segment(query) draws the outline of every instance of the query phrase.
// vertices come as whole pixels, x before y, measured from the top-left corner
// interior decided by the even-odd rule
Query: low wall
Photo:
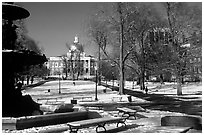
[[[29,128],[33,127],[37,127],[50,125],[61,124],[74,121],[88,119],[88,112],[86,111],[79,111],[81,112],[77,112],[59,113],[43,115],[31,116],[15,118],[10,118],[6,117],[2,118],[2,129],[17,129],[17,130]]]
[[[188,127],[192,127],[193,129],[202,130],[202,118],[200,117],[194,116],[188,115],[190,116],[166,116],[161,118],[161,126],[179,126]]]

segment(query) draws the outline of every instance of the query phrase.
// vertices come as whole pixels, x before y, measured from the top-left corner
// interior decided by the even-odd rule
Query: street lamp
[[[95,100],[98,101],[97,94],[97,87],[98,77],[97,73],[98,74],[97,70],[97,66],[95,66],[96,79],[95,81],[96,81],[95,94]]]
[[[132,73],[132,89],[134,89],[134,73]]]
[[[74,54],[77,49],[78,48],[74,45],[73,44],[70,48],[71,58],[71,65],[72,75],[73,85],[75,85],[75,77],[74,73],[73,60],[72,59]]]
[[[112,72],[112,85],[114,88],[114,72]]]
[[[60,85],[60,72],[59,75],[59,94],[61,94]]]
[[[112,83],[112,87],[114,87],[114,72],[112,71]],[[111,64],[112,70],[114,70],[112,69],[116,66],[113,64]]]

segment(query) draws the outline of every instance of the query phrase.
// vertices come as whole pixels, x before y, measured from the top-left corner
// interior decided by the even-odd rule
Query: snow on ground
[[[73,97],[80,96],[91,96],[93,100],[95,99],[95,95],[96,85],[94,82],[86,81],[75,81],[75,85],[74,86],[73,81],[67,80],[60,80],[62,81],[56,80],[58,81],[51,81],[39,86],[22,91],[24,95],[27,94],[31,95],[36,102],[38,98],[48,97],[55,97],[59,98],[59,100],[66,103],[70,103],[73,98]],[[164,82],[166,83],[162,85],[159,83],[153,83],[149,82],[145,84],[149,89],[148,93],[151,94],[164,94],[170,96],[176,96],[176,86],[174,83],[170,83]],[[113,91],[103,86],[97,86],[97,96],[99,100],[96,102],[103,103],[112,102],[116,102],[119,100],[114,101],[113,98],[119,96],[117,91]],[[202,99],[202,85],[201,83],[198,83],[194,84],[188,84],[183,86],[182,91],[183,89],[183,93],[186,97],[190,96],[194,96],[199,97]],[[138,91],[143,92],[138,85],[135,85],[133,90],[132,87],[132,82],[126,81],[125,86],[125,88],[130,89],[134,91]],[[147,102],[147,101],[136,97],[132,97],[132,101],[143,102]],[[127,102],[128,100],[127,95],[123,95],[122,100],[122,102]],[[111,81],[107,84],[116,86],[118,85],[117,81],[114,81],[114,85],[112,81]],[[106,93],[102,92],[106,89]],[[60,90],[61,94],[58,94]],[[39,102],[42,103],[46,101],[44,101]],[[50,90],[50,92],[47,91]]]
[[[23,91],[23,94],[30,94],[35,101],[37,98],[48,97],[55,97],[60,98],[59,100],[64,102],[69,103],[71,99],[76,96],[91,96],[94,101],[95,95],[95,89],[96,87],[94,82],[84,81],[76,81],[76,85],[74,86],[72,82],[73,81],[60,81],[60,84],[61,94],[59,94],[59,81],[49,81],[51,82],[47,82],[43,85],[28,89]],[[141,128],[145,130],[144,125],[147,127],[157,125],[155,126],[160,125],[160,118],[164,116],[177,115],[182,116],[187,114],[182,113],[150,109],[145,109],[148,111],[146,112],[138,112],[138,119],[136,120],[132,119],[128,119],[126,124],[131,125],[136,123],[139,127],[136,126],[134,129]],[[160,83],[148,83],[147,85],[149,89],[149,93],[158,94],[165,94],[171,96],[176,96],[176,88],[174,83],[165,83],[165,85],[161,85]],[[106,88],[102,86],[97,86],[98,92],[98,101],[93,102],[106,103],[119,102],[113,100],[113,97],[115,97],[119,96],[117,91],[113,91],[110,89]],[[183,93],[185,97],[188,96],[195,96],[200,97],[200,100],[202,100],[202,85],[201,83],[197,83],[195,84],[188,84],[184,86],[183,87]],[[48,128],[56,127],[56,125],[43,127],[38,127],[27,129],[14,131],[10,131],[8,132],[19,133],[28,133],[32,132],[36,133],[40,130],[42,130]],[[118,115],[118,111],[114,111],[94,110],[99,112],[102,116],[111,115],[111,116]],[[79,133],[95,133],[95,127],[89,127],[91,128],[87,128],[79,130]],[[134,86],[134,89],[132,89],[132,82],[125,82],[126,86],[125,88],[131,89],[135,91],[141,91],[138,86]],[[132,97],[133,102],[135,101],[138,103],[143,103],[148,101],[136,97]],[[121,102],[128,102],[127,97],[129,95],[121,95],[122,99]],[[153,122],[150,118],[157,118],[159,119]],[[108,124],[110,125],[106,127],[111,127],[115,128],[115,125],[111,124]],[[110,85],[114,84],[112,82],[108,82],[109,86]],[[59,124],[61,125],[57,125],[58,126],[67,126],[63,124]],[[115,81],[114,85],[117,86],[117,82]],[[45,101],[40,101],[40,103],[45,103]],[[103,92],[104,89],[106,89],[106,93]],[[48,89],[50,89],[50,92],[48,92]],[[68,131],[63,132],[66,133],[70,131]],[[6,132],[8,131],[3,131]]]

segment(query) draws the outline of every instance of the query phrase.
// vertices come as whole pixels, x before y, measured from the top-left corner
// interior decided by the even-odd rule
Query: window
[[[154,36],[155,40],[153,41],[158,42],[159,40],[159,32],[157,30],[155,33],[155,38]]]
[[[190,59],[190,63],[192,63],[192,59]]]
[[[198,73],[201,73],[201,69],[199,67],[198,69]]]
[[[86,68],[86,73],[88,73],[88,68]]]
[[[56,67],[58,67],[58,63],[56,61],[55,66]]]
[[[201,58],[198,58],[198,62],[202,61],[201,60]]]
[[[56,66],[54,64],[54,62],[51,63],[52,67]]]
[[[197,60],[197,58],[194,58],[194,62],[198,61]]]
[[[150,44],[153,44],[154,42],[154,33],[151,31],[149,34]]]
[[[197,69],[198,68],[194,67],[194,73],[196,73]]]
[[[81,68],[80,74],[83,75],[84,70],[85,69]]]
[[[159,31],[159,36],[161,41],[164,41],[165,39],[165,32]]]
[[[63,63],[61,61],[60,63],[60,67],[63,67]]]
[[[199,68],[195,68],[197,69],[197,73],[199,73]]]
[[[88,60],[86,60],[86,67],[88,67]]]

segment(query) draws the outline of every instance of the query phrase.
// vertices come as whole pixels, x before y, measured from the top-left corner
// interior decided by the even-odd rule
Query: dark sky
[[[76,34],[80,37],[79,38],[80,43],[84,44],[85,48],[85,53],[90,54],[94,54],[95,52],[93,48],[88,45],[87,40],[87,34],[85,33],[86,27],[85,27],[88,21],[88,18],[91,14],[93,10],[95,4],[94,3],[86,2],[75,2],[77,3],[69,2],[28,2],[24,3],[17,3],[19,4],[30,12],[31,15],[26,19],[26,26],[28,30],[28,35],[32,38],[37,42],[39,42],[39,47],[43,47],[44,48],[44,52],[47,57],[52,56],[56,56],[64,54],[67,52],[66,43],[72,43]]]

